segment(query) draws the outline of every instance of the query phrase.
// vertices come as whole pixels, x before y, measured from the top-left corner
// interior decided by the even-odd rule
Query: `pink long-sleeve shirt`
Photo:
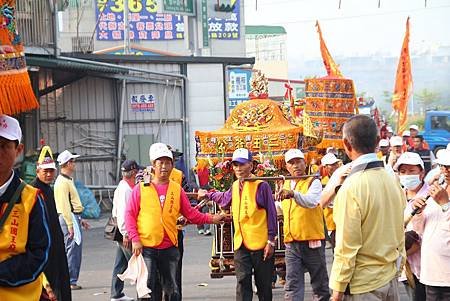
[[[136,185],[133,189],[132,193],[126,208],[125,221],[129,238],[134,242],[140,241],[139,233],[137,227],[137,220],[140,210],[141,196],[140,185]],[[208,214],[204,214],[192,208],[184,190],[181,190],[180,197],[180,212],[190,223],[197,224],[208,224],[212,223],[212,216]],[[173,246],[173,244],[165,231],[164,232],[164,237],[161,244],[153,248],[160,249],[166,249]],[[166,195],[168,187],[168,183],[166,184],[159,185],[152,183],[155,188],[160,201],[160,195]],[[163,206],[162,202],[161,206]]]

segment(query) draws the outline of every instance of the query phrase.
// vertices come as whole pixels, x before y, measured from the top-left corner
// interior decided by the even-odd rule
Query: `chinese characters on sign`
[[[154,112],[155,110],[155,99],[153,94],[147,94],[135,94],[131,95],[130,102],[131,100],[131,108],[133,112]]]
[[[175,40],[184,39],[184,20],[182,16],[173,14],[161,14],[157,13],[157,0],[96,0],[96,20],[98,20],[98,26],[96,36],[97,40],[113,41],[118,40],[123,40],[124,25],[123,18],[124,5],[128,2],[129,15],[130,39],[135,40]],[[231,0],[231,4],[234,8],[227,18],[207,18],[206,2],[202,3],[202,10],[200,18],[202,18],[202,26],[207,30],[210,39],[240,40],[240,0]],[[185,1],[185,8],[189,10],[193,7],[193,0],[164,0],[173,8]],[[189,12],[185,10],[184,13]]]
[[[204,141],[200,141],[202,153],[211,154],[221,154],[232,153],[237,148],[246,148],[253,152],[270,150],[275,151],[283,150],[295,147],[297,140],[297,134],[289,133],[285,134],[265,133],[252,133],[252,134],[218,137],[206,137]],[[200,140],[198,136],[196,140]]]
[[[234,5],[234,9],[231,13],[229,17],[225,19],[215,18],[208,18],[208,22],[209,26],[208,31],[211,39],[215,39],[240,40],[240,0],[231,0],[231,5]]]
[[[165,12],[181,13],[185,14],[194,15],[194,0],[163,0],[163,7]]]
[[[160,14],[156,13],[156,1],[152,0],[135,0],[128,1],[129,15],[130,39],[139,40],[175,40],[184,38],[184,22],[182,17],[178,15],[166,14]],[[96,11],[96,17],[98,21],[97,40],[123,40],[124,25],[123,18],[124,3],[128,0],[97,0]]]
[[[248,100],[250,89],[250,81],[252,73],[253,72],[249,69],[232,68],[234,69],[229,69],[228,74],[229,74],[228,78],[229,80],[228,85],[229,91],[228,89],[228,94],[229,108],[232,109],[237,105],[245,100]]]

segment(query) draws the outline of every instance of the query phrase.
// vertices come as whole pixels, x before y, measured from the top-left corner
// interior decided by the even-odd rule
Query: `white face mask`
[[[417,188],[421,183],[420,176],[418,175],[400,175],[399,177],[401,185],[407,189],[409,190],[413,190]]]

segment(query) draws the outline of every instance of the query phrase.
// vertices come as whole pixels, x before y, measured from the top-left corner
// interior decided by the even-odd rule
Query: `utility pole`
[[[130,51],[129,24],[128,17],[129,13],[128,0],[124,0],[123,18],[124,26],[124,54],[130,54],[131,51]]]

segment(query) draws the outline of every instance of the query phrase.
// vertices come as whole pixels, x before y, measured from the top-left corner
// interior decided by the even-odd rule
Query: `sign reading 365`
[[[127,1],[128,3],[128,8],[130,13],[141,13],[144,9],[150,13],[157,13],[157,0],[101,0],[97,0],[97,4],[99,12],[103,12],[108,5],[111,11],[115,13],[120,13],[124,11],[124,3]]]

